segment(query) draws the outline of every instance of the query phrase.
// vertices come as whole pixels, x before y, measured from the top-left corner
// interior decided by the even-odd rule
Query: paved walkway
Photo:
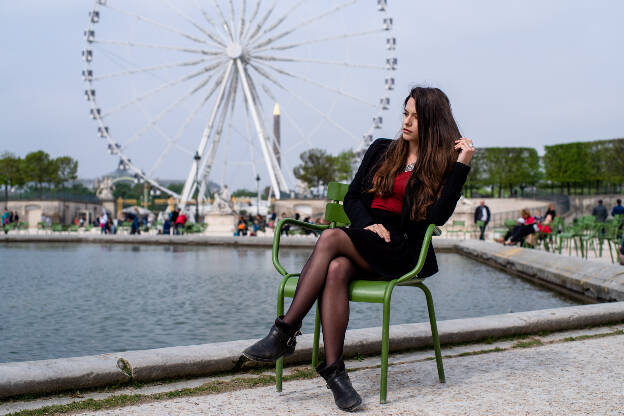
[[[624,414],[624,340],[624,324],[576,331],[562,332],[520,340],[502,341],[490,344],[477,344],[443,348],[447,384],[439,384],[431,350],[390,356],[388,404],[378,404],[378,385],[379,381],[378,356],[349,362],[348,367],[356,370],[350,373],[354,386],[364,398],[364,405],[359,413],[369,415],[618,415]],[[85,415],[235,415],[263,414],[326,415],[339,414],[328,391],[319,377],[308,379],[285,382],[283,393],[277,394],[273,386],[238,390],[225,393],[193,396],[78,414]],[[121,390],[116,393],[150,393],[200,385],[216,378],[204,379]],[[16,403],[0,406],[0,413],[50,404],[51,400],[59,404],[77,399],[47,398],[32,402],[27,407]],[[83,393],[82,401],[94,395],[104,393]],[[231,376],[220,379],[226,382]]]
[[[434,361],[415,361],[418,357],[405,357],[404,363],[391,366],[389,373],[389,404],[383,405],[378,404],[378,369],[364,369],[350,373],[353,384],[363,397],[365,405],[360,413],[375,415],[401,414],[440,415],[483,415],[487,414],[516,415],[622,415],[624,411],[624,363],[620,360],[624,355],[624,336],[620,335],[572,342],[563,342],[531,348],[513,349],[506,351],[445,359],[447,384],[438,384]],[[129,408],[115,409],[85,414],[94,415],[167,415],[190,414],[232,415],[267,414],[328,415],[337,413],[332,397],[319,378],[285,383],[283,394],[277,394],[272,386],[226,393],[151,403]]]

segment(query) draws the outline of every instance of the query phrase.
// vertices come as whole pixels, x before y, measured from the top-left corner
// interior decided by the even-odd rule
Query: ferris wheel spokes
[[[230,84],[224,105],[221,111],[220,118],[216,130],[205,157],[203,156],[200,162],[199,171],[200,175],[198,176],[199,186],[198,197],[202,197],[204,196],[208,178],[211,172],[215,155],[221,138],[225,121],[228,114],[228,108],[234,96],[236,89],[235,85],[237,81],[237,70],[234,66],[232,76],[230,80]],[[197,184],[195,184],[195,188],[197,188]]]
[[[268,45],[298,30],[306,26],[332,14],[344,8],[356,3],[361,0],[349,0],[349,1],[342,3],[327,11],[302,22],[296,26],[289,29],[263,41],[260,43],[251,43],[254,39],[250,37],[249,41],[249,47],[254,49],[263,47]],[[261,38],[256,40],[261,40]]]
[[[153,118],[150,119],[148,123],[136,132],[123,146],[125,148],[134,143],[143,136],[148,129],[155,125],[171,112],[183,102],[203,88],[212,79],[212,75],[208,77],[192,88],[159,113]],[[141,106],[141,101],[137,100],[137,105]]]
[[[361,103],[373,107],[378,107],[378,104],[374,104],[369,102],[362,98],[353,95],[349,93],[342,90],[330,87],[325,84],[319,82],[303,76],[294,74],[291,72],[283,70],[272,65],[271,64],[263,63],[265,67],[266,66],[278,72],[296,79],[299,79],[305,82],[313,85],[327,90]],[[267,78],[271,77],[266,72],[254,64],[250,64],[254,69]]]
[[[283,190],[284,192],[288,192],[288,188],[286,182],[274,156],[272,149],[270,149],[266,140],[266,135],[260,118],[257,110],[256,105],[248,80],[248,75],[245,71],[241,62],[240,59],[236,59],[236,63],[239,70],[239,76],[241,80],[241,84],[248,104],[251,111],[252,118],[256,127],[256,131],[267,168],[269,172],[269,177],[273,188],[276,192],[276,198],[279,199],[279,194],[278,190]]]
[[[269,46],[261,48],[254,48],[254,52],[261,52],[269,50],[275,50],[280,51],[294,48],[306,45],[328,41],[332,41],[369,35],[378,33],[386,31],[383,28],[381,29],[374,29],[366,31],[360,32],[346,33],[322,38],[312,39],[306,40],[291,44],[275,46]]]
[[[205,40],[197,38],[189,34],[182,32],[177,29],[165,24],[159,22],[147,17],[112,6],[108,4],[102,4],[102,6],[106,7],[111,10],[118,12],[137,19],[164,29],[170,32],[175,33],[195,42],[202,43],[207,43]],[[202,33],[209,34],[204,32]]]
[[[309,103],[309,102],[293,92],[292,90],[285,87],[280,83],[272,78],[268,78],[271,82],[278,86],[278,87],[292,96],[298,101],[305,106],[311,109],[320,115],[331,124],[335,127],[342,131],[349,136],[357,140],[360,140],[352,132],[335,121],[328,115],[323,111],[319,109],[315,106]],[[261,72],[260,75],[265,76]]]
[[[233,60],[228,63],[222,79],[217,98],[207,125],[204,130],[198,147],[197,152],[201,160],[203,157],[207,142],[208,139],[211,133],[218,110],[221,108],[226,86],[230,78],[233,65]],[[190,197],[195,186],[194,180],[195,174],[200,172],[198,161],[194,160],[185,182],[182,194],[181,208],[184,209],[185,206]]]
[[[190,24],[205,35],[211,40],[219,46],[224,47],[226,44],[224,39],[219,39],[199,24],[197,23],[190,17],[181,11],[170,2],[171,1],[166,0],[166,4],[173,10],[181,17]],[[207,19],[208,22],[216,28],[217,27],[211,19]],[[201,9],[202,14],[206,17],[205,10]]]
[[[129,69],[125,71],[122,71],[114,73],[110,73],[92,77],[92,81],[97,81],[107,79],[114,78],[127,75],[135,75],[143,73],[147,73],[155,71],[160,70],[168,69],[177,67],[194,66],[199,64],[203,62],[207,62],[208,60],[204,58],[192,61],[184,61],[171,64],[165,64],[147,67]]]
[[[223,64],[223,60],[219,60],[219,61],[211,65],[205,67],[191,74],[183,76],[175,80],[168,82],[162,84],[153,89],[148,91],[142,95],[134,98],[113,108],[107,112],[102,114],[101,118],[106,118],[113,114],[120,112],[126,108],[167,89],[180,84],[197,77],[205,73],[209,73],[218,68]]]
[[[183,133],[188,126],[196,116],[203,105],[207,102],[217,89],[221,83],[218,81],[213,84],[213,85],[210,91],[206,95],[203,100],[198,103],[193,110],[185,120],[176,133],[173,139],[176,143],[181,138]],[[174,143],[169,143],[165,149],[161,153],[152,167],[150,171],[150,176],[152,176],[162,161],[170,151]],[[225,71],[222,71],[221,75],[222,77]]]

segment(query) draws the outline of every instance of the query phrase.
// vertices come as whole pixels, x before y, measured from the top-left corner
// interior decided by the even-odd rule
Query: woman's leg
[[[533,225],[525,225],[520,228],[515,232],[514,233],[511,238],[511,242],[516,243],[523,239],[530,234],[531,234],[535,231]]]
[[[283,320],[290,325],[296,325],[301,322],[316,300],[321,294],[325,285],[329,265],[332,260],[339,256],[343,256],[349,259],[360,269],[364,272],[373,274],[373,271],[369,265],[361,256],[346,233],[340,229],[327,229],[322,232],[316,244],[312,254],[306,263],[300,275],[293,300]]]
[[[346,257],[341,256],[333,259],[329,264],[326,280],[320,299],[320,311],[323,335],[325,355],[325,362],[329,364],[336,362],[342,355],[344,342],[344,338],[349,319],[349,302],[348,289],[350,280],[357,275],[358,270],[354,263]]]

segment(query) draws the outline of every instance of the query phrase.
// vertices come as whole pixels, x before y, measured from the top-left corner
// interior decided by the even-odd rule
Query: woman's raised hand
[[[364,228],[365,229],[366,229],[376,233],[377,234],[387,242],[390,242],[390,234],[386,228],[381,224],[373,224]]]
[[[460,151],[457,161],[464,164],[468,165],[475,151],[475,148],[471,139],[465,138],[463,137],[455,141],[454,149]]]

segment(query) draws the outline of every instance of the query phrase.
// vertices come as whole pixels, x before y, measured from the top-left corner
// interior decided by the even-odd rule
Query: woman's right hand
[[[387,242],[390,242],[390,234],[386,228],[381,224],[373,224],[364,228],[365,229],[366,229],[376,233],[377,234]]]

